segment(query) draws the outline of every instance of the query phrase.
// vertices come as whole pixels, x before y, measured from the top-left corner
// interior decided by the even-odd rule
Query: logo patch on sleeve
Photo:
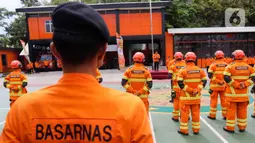
[[[116,122],[115,120],[103,119],[47,119],[43,119],[39,118],[41,119],[34,119],[32,123],[32,133],[33,143],[50,143],[48,142],[55,143],[65,142],[76,143],[85,143],[89,142],[100,143],[107,142],[112,143],[116,143]]]

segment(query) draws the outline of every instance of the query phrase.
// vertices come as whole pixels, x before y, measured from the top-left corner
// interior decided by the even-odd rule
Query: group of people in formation
[[[249,102],[249,93],[248,88],[254,84],[255,80],[255,68],[247,64],[245,60],[245,53],[241,50],[237,50],[232,53],[232,62],[228,64],[225,62],[224,53],[220,50],[215,52],[214,62],[212,62],[207,71],[210,82],[210,87],[209,91],[210,95],[210,110],[208,118],[212,120],[216,120],[218,96],[220,97],[222,116],[225,121],[226,119],[226,124],[223,128],[223,130],[230,133],[234,133],[236,118],[237,116],[237,124],[240,132],[244,132],[247,126],[247,110]],[[188,135],[188,124],[190,113],[191,111],[192,123],[192,129],[194,134],[198,134],[200,127],[200,117],[201,91],[206,86],[207,78],[204,70],[195,65],[196,55],[192,52],[188,52],[185,56],[185,60],[183,60],[183,54],[180,52],[176,52],[173,60],[168,62],[168,70],[171,81],[172,88],[171,95],[172,100],[169,102],[173,102],[173,107],[172,120],[176,122],[180,122],[180,126],[178,133],[184,135]],[[251,93],[255,93],[255,86],[252,86]],[[251,117],[255,118],[255,103],[254,106],[254,112]]]
[[[248,87],[254,84],[255,80],[255,69],[253,68],[244,61],[245,53],[241,50],[237,50],[232,53],[233,62],[229,64],[225,62],[223,51],[216,51],[214,62],[208,67],[208,76],[210,80],[210,87],[209,91],[210,95],[210,111],[208,117],[210,119],[215,120],[216,118],[218,96],[220,97],[222,114],[223,119],[226,120],[226,126],[222,128],[229,133],[234,133],[236,117],[237,115],[237,124],[240,132],[244,132],[247,126],[247,106],[249,103],[249,96]],[[207,85],[207,76],[203,69],[195,65],[196,57],[195,53],[191,52],[186,53],[185,58],[181,52],[175,52],[174,59],[168,62],[168,66],[169,77],[171,80],[171,102],[173,102],[173,107],[172,120],[176,122],[180,122],[180,126],[178,133],[184,135],[188,135],[188,122],[190,118],[190,112],[191,114],[193,134],[198,134],[200,129],[200,109],[202,90]],[[144,54],[140,52],[134,53],[133,60],[134,64],[127,69],[124,74],[121,83],[121,85],[127,90],[125,91],[139,97],[143,102],[147,111],[147,115],[149,112],[149,102],[148,97],[153,84],[152,77],[147,67],[144,66],[145,58]],[[21,72],[22,65],[20,61],[15,60],[11,62],[11,67],[13,70],[10,74],[5,77],[4,83],[4,87],[8,88],[10,92],[10,107],[21,96],[27,92],[26,87],[28,84],[26,75]],[[98,68],[96,72],[97,73],[96,77],[99,83],[103,82],[103,78]],[[251,93],[255,93],[255,86],[252,87]],[[255,108],[254,112],[251,116],[255,119]]]
[[[56,68],[58,69],[62,69],[62,62],[59,60],[46,60],[46,59],[42,61],[38,60],[34,62],[29,61],[26,65],[25,70],[26,68],[26,73],[29,74],[43,72],[47,72],[52,70]],[[56,63],[56,67],[55,65]]]

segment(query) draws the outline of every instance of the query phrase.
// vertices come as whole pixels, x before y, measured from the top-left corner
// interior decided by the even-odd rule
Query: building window
[[[52,20],[47,20],[46,22],[45,20],[46,33],[52,33],[53,31],[53,29]]]

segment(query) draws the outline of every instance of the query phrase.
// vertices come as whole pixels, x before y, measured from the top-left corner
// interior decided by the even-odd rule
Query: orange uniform
[[[11,101],[10,105],[12,108],[13,103],[20,97],[24,94],[28,92],[27,91],[25,87],[27,84],[27,80],[26,76],[22,73],[21,74],[21,70],[17,69],[15,70],[6,76],[4,80],[4,86],[7,88],[9,88],[10,100]]]
[[[238,126],[240,131],[244,131],[247,125],[247,106],[249,102],[249,100],[248,87],[253,84],[253,81],[250,79],[255,77],[255,73],[254,69],[244,62],[244,60],[236,60],[225,69],[224,75],[225,80],[228,84],[226,88],[225,93],[227,109],[227,118],[226,127],[223,129],[229,131],[234,132],[235,126],[236,115],[237,113],[237,118]]]
[[[172,74],[172,78],[171,78],[173,85],[173,89],[175,92],[176,97],[174,98],[173,107],[173,120],[179,120],[179,108],[180,92],[180,87],[178,85],[177,78],[178,80],[178,75],[180,70],[186,67],[186,64],[184,60],[179,60],[181,61],[176,60],[175,64],[174,64],[170,67],[169,72],[170,73]]]
[[[61,60],[58,59],[57,62],[57,66],[58,68],[62,68],[62,64]]]
[[[215,119],[216,118],[217,106],[218,99],[218,95],[220,95],[221,106],[222,112],[222,116],[225,117],[226,117],[226,112],[225,97],[224,93],[225,89],[225,84],[223,74],[225,69],[227,65],[227,63],[222,59],[216,59],[216,61],[210,65],[208,72],[208,76],[209,74],[211,76],[210,89],[212,92],[210,96],[210,111],[209,116],[211,119]]]
[[[103,80],[102,76],[98,68],[96,71],[96,79],[97,79],[100,84]]]
[[[158,53],[154,53],[152,59],[153,57],[153,62],[159,62],[160,58],[160,55]]]
[[[122,85],[126,90],[128,92],[138,96],[139,97],[140,97],[142,101],[143,101],[146,108],[147,112],[149,112],[149,104],[148,97],[150,92],[148,91],[150,90],[152,85],[151,86],[147,84],[150,83],[152,84],[152,78],[150,73],[148,69],[141,63],[135,63],[134,65],[128,68],[125,72],[123,76],[123,80],[127,81],[124,83],[122,83]]]
[[[255,101],[254,104],[254,111],[252,115],[250,116],[254,118],[255,118]],[[253,92],[251,93],[255,94],[255,85],[254,85],[251,92]],[[255,64],[253,68],[254,68],[255,71]],[[255,95],[254,94],[254,99],[255,99]]]
[[[148,117],[146,115],[144,106],[140,99],[132,95],[108,88],[102,87],[92,75],[76,73],[67,73],[69,74],[64,74],[57,84],[50,86],[26,95],[17,100],[7,116],[6,122],[0,139],[1,143],[13,142],[14,143],[34,143],[38,142],[43,143],[49,143],[72,142],[80,143],[89,142],[99,143],[103,142],[116,143],[128,143],[132,142],[137,143],[153,143],[153,139]]]
[[[187,67],[184,69],[180,70],[178,78],[178,83],[180,87],[182,89],[180,93],[180,107],[181,117],[180,128],[179,132],[183,133],[184,134],[188,134],[188,120],[190,111],[191,109],[192,121],[192,129],[194,133],[198,133],[200,129],[200,111],[201,95],[201,91],[206,81],[206,75],[204,71],[193,63],[194,62],[187,62]]]
[[[169,57],[166,61],[166,68],[168,71],[168,65],[171,60]]]

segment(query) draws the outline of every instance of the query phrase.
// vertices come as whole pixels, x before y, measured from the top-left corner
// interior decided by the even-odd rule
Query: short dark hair
[[[53,41],[56,47],[56,49],[59,53],[62,59],[63,63],[77,65],[81,64],[85,61],[90,61],[91,58],[94,57],[99,50],[106,42],[101,42],[94,43],[96,42],[90,42],[86,41],[86,38],[82,37],[78,37],[71,35],[54,34],[53,39]]]
[[[97,53],[101,47],[107,43],[110,36],[108,28],[105,22],[101,16],[97,11],[91,7],[83,3],[77,2],[67,2],[69,3],[64,3],[55,8],[52,13],[52,18],[54,30],[53,35],[53,41],[56,47],[56,49],[59,53],[62,59],[63,63],[75,65],[81,64],[85,61],[90,61]]]

